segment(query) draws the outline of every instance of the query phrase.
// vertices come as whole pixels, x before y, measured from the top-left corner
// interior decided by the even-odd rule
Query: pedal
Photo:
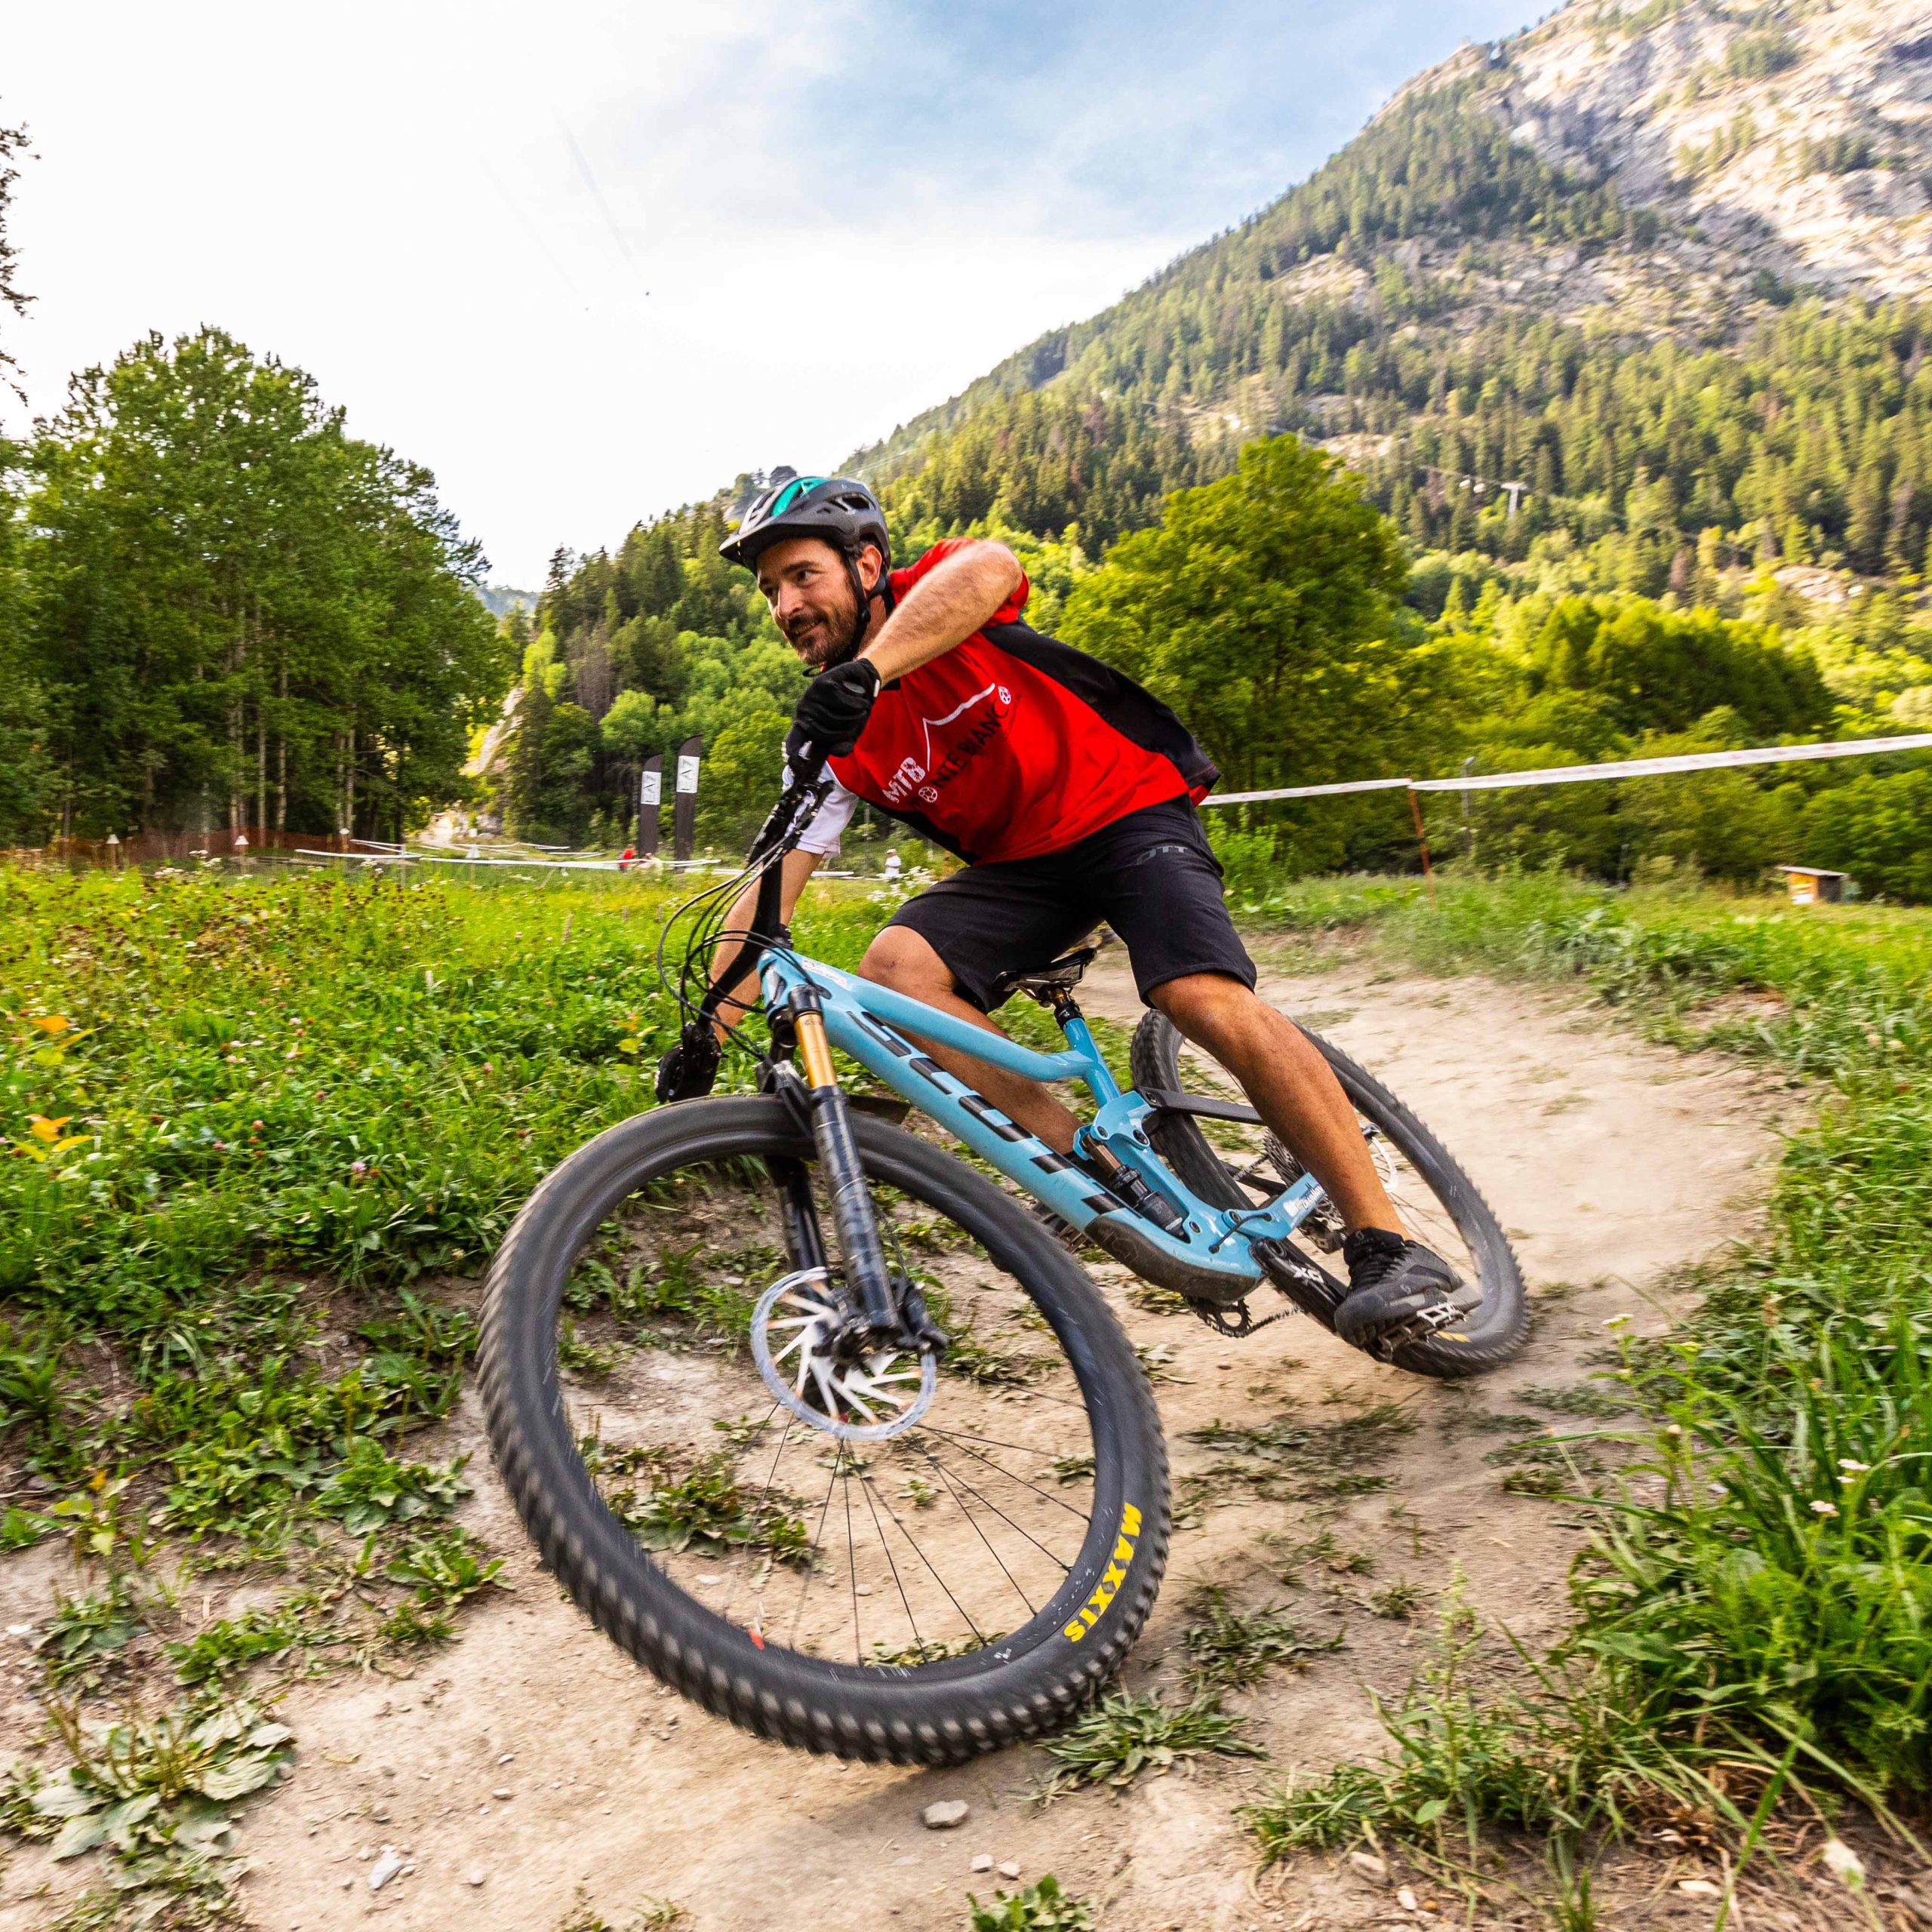
[[[1376,1359],[1390,1363],[1400,1348],[1431,1340],[1455,1343],[1468,1341],[1468,1335],[1454,1332],[1454,1325],[1466,1321],[1470,1311],[1447,1300],[1418,1310],[1400,1324],[1377,1337],[1367,1352]]]

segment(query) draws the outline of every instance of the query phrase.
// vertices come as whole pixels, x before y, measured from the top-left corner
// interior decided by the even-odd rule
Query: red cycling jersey
[[[847,790],[971,862],[1016,860],[1061,851],[1134,810],[1186,795],[1198,802],[1219,777],[1214,766],[1169,709],[1129,679],[1082,652],[1034,631],[1020,620],[1030,588],[1023,575],[1013,595],[985,625],[944,655],[884,687],[853,754],[829,761],[829,770]],[[937,543],[909,568],[890,574],[894,601],[969,539]]]

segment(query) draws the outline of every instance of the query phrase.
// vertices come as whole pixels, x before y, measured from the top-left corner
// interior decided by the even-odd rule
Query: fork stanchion
[[[813,1136],[832,1203],[848,1287],[855,1292],[873,1334],[881,1337],[893,1334],[899,1327],[899,1315],[866,1177],[844,1097],[838,1081],[817,988],[807,984],[793,989],[790,1004],[795,1037],[807,1077]]]

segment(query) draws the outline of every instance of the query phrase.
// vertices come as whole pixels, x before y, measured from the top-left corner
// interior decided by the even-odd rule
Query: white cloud
[[[435,468],[444,498],[489,549],[497,577],[532,583],[551,546],[614,542],[634,518],[776,461],[820,466],[949,392],[1038,330],[1104,303],[1183,238],[1075,240],[1014,232],[998,208],[925,206],[910,224],[886,219],[894,183],[820,177],[797,107],[854,54],[866,23],[841,0],[770,9],[741,3],[616,8],[576,0],[543,8],[483,5],[49,8],[14,23],[0,118],[27,122],[38,151],[17,189],[14,232],[33,309],[14,334],[37,411],[57,407],[69,371],[110,356],[151,327],[171,334],[211,321],[309,370],[353,427]]]
[[[69,0],[12,11],[0,122],[26,122],[39,150],[17,187],[13,230],[33,310],[10,334],[38,411],[57,407],[69,371],[110,357],[140,334],[214,324],[310,371],[355,429],[435,469],[444,499],[489,550],[499,580],[534,583],[551,547],[614,543],[632,521],[777,461],[820,468],[948,395],[1045,328],[1088,314],[1321,158],[1382,66],[1404,72],[1507,0],[1370,0],[1340,20],[1317,0],[1219,0],[1180,20],[1154,0],[1074,0],[1072,12],[1043,17],[1009,0],[340,0],[332,7]]]

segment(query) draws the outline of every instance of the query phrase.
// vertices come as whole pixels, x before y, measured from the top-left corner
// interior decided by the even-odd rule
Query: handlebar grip
[[[808,739],[798,748],[801,755],[795,755],[791,746],[786,747],[786,791],[801,786],[808,789],[816,786],[823,777],[829,755]]]

